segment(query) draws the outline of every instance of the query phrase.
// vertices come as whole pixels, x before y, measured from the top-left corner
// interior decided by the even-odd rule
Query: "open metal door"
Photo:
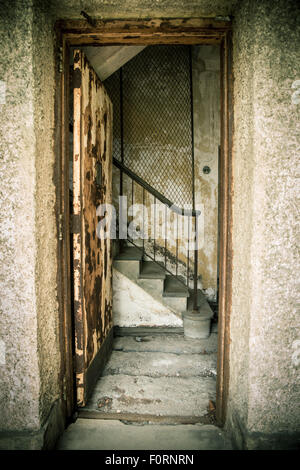
[[[110,238],[100,239],[97,235],[97,226],[99,219],[96,214],[97,207],[101,204],[110,204],[112,200],[112,105],[103,85],[90,65],[83,52],[75,49],[74,54],[73,87],[74,91],[73,118],[73,264],[74,302],[75,355],[77,402],[77,406],[84,406],[99,375],[105,341],[111,336],[112,322],[112,247]]]

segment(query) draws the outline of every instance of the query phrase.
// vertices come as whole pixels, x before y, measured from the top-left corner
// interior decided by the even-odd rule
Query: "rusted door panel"
[[[79,218],[80,232],[73,234],[74,284],[74,309],[76,368],[77,406],[84,406],[90,391],[89,370],[95,369],[95,363],[101,347],[112,327],[112,276],[111,239],[98,239],[96,232],[98,221],[96,210],[99,204],[111,203],[112,199],[112,105],[103,85],[89,64],[83,52],[78,50],[74,54],[74,75],[73,79],[74,93],[74,133],[73,156],[73,211],[75,220]]]

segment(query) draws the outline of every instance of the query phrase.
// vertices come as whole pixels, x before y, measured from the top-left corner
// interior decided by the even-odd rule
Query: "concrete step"
[[[183,336],[184,332],[183,331],[183,326],[148,326],[142,325],[135,327],[125,327],[114,325],[114,337],[128,337],[126,336],[134,337],[142,337],[149,336],[147,337],[158,336],[170,336],[168,335],[177,336]]]
[[[180,318],[182,318],[182,314],[187,308],[187,298],[185,297],[179,297],[163,296],[162,299],[163,297],[164,304],[165,304],[172,310],[177,312],[180,316]]]
[[[161,299],[160,301],[162,302],[162,298],[164,286],[164,279],[156,278],[140,278],[140,275],[136,282],[137,284],[147,292],[151,293],[152,296],[157,296]]]
[[[161,377],[157,378],[142,376],[133,377],[122,373],[123,374],[105,376],[100,379],[95,388],[92,396],[84,410],[97,411],[103,413],[129,413],[141,415],[172,416],[181,416],[192,417],[205,415],[208,411],[209,400],[215,401],[216,385],[215,379],[211,377]]]
[[[140,261],[115,260],[113,266],[114,268],[129,279],[140,287],[155,300],[170,310],[170,313],[174,314],[181,319],[182,317],[182,311],[186,311],[186,301],[184,305],[182,302],[176,301],[181,299],[176,299],[172,304],[172,299],[170,298],[163,297],[163,287],[164,279],[139,279],[140,267]]]
[[[204,354],[200,355],[190,354],[184,354],[180,355],[171,353],[151,352],[135,352],[113,351],[113,352],[103,372],[103,375],[112,375],[123,374],[133,376],[137,376],[142,375],[152,377],[212,377],[216,376],[216,354]]]
[[[120,252],[115,258],[115,260],[134,260],[141,261],[143,257],[142,251],[137,248],[133,246],[124,246],[120,251]]]
[[[138,285],[156,300],[160,302],[178,316],[182,319],[182,313],[193,308],[193,297],[192,292],[179,281],[170,275],[166,275],[166,272],[163,267],[152,261],[144,261],[142,251],[136,247],[126,245],[121,248],[120,252],[116,254],[114,261],[114,267],[116,269]],[[198,306],[203,313],[209,313],[212,317],[213,313],[203,293],[199,290],[198,293]]]
[[[164,268],[160,266],[156,263],[152,261],[143,261],[141,265],[140,273],[139,278],[148,279],[165,279],[166,275]]]
[[[155,352],[181,354],[198,354],[217,353],[217,347],[218,343],[217,334],[212,333],[208,339],[195,340],[187,339],[182,335],[177,334],[173,335],[147,336],[142,337],[138,336],[134,337],[130,336],[116,337],[114,340],[114,344],[113,348],[115,351],[134,352]]]
[[[113,263],[113,267],[133,281],[134,281],[135,283],[138,278],[140,271],[140,262],[141,261],[137,260],[115,259]]]
[[[140,273],[140,265],[142,258],[142,252],[138,248],[131,246],[132,247],[127,246],[123,246],[120,251],[114,259],[113,266],[120,272],[126,276],[133,281],[136,282]]]
[[[165,279],[163,296],[166,297],[181,297],[188,298],[190,294],[188,288],[183,285],[180,281],[174,278],[170,275],[167,275]]]
[[[141,450],[186,450],[228,450],[232,448],[230,443],[224,432],[218,426],[197,424],[193,425],[163,425],[151,424],[147,425],[133,424],[129,425],[118,420],[78,419],[75,423],[71,424],[66,430],[60,440],[57,447],[58,450]],[[154,465],[162,462],[160,455],[154,456],[153,460],[149,463]],[[144,466],[140,459],[141,465],[132,463],[131,468]],[[114,458],[122,459],[116,462],[120,464],[123,458],[121,453],[121,457],[115,455]],[[128,460],[124,460],[123,465],[128,465]],[[108,452],[108,456],[112,459],[113,455]],[[190,463],[187,459],[185,463]],[[127,459],[132,457],[124,457]]]

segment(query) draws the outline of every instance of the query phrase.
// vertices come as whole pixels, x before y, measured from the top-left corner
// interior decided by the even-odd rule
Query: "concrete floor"
[[[79,419],[74,424],[70,425],[59,442],[58,447],[59,450],[227,450],[231,449],[230,444],[217,426],[196,424],[194,425],[155,425],[147,424],[143,425],[125,424],[120,421],[113,420]]]
[[[128,336],[115,338],[113,351],[111,356],[89,402],[75,423],[69,426],[58,444],[58,449],[149,450],[180,450],[229,449],[230,445],[223,433],[214,423],[212,407],[215,401],[217,334],[213,332],[208,340],[188,340],[179,335],[150,336],[137,338]]]

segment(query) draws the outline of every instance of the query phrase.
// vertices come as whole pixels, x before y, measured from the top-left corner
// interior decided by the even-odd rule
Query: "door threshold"
[[[215,413],[209,412],[202,416],[175,416],[177,415],[169,416],[163,416],[148,414],[125,413],[121,412],[120,413],[112,412],[106,413],[90,410],[85,410],[83,409],[78,411],[78,418],[85,419],[109,420],[113,420],[126,421],[132,423],[147,423],[170,424],[209,424],[216,425]]]
[[[169,335],[183,335],[183,327],[164,327],[159,326],[153,327],[149,326],[131,327],[124,327],[114,326],[114,336],[146,336]]]

